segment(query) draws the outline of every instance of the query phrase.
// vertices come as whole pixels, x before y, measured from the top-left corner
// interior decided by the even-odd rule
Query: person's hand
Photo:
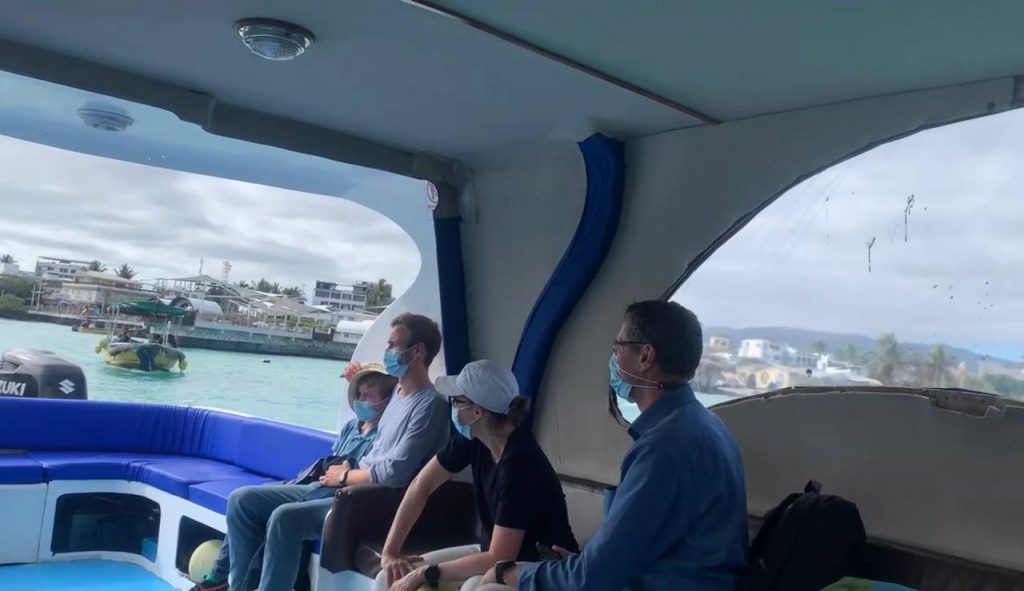
[[[496,571],[495,567],[491,567],[482,577],[477,586],[482,586],[486,584],[496,584]]]
[[[390,586],[389,591],[417,591],[421,586],[425,584],[424,568],[416,568]]]
[[[398,582],[416,569],[415,563],[423,561],[420,556],[402,556],[384,555],[381,559],[381,569],[385,575],[385,581],[390,588]]]
[[[358,362],[352,361],[348,363],[340,377],[350,381],[354,375],[359,372],[362,368],[362,364]]]
[[[340,480],[346,470],[347,462],[342,464],[330,466],[326,471],[324,475],[320,477],[319,481],[323,486],[334,487],[340,486]]]

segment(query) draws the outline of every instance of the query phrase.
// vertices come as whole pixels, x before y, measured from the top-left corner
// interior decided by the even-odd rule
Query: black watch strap
[[[438,588],[441,577],[441,572],[438,565],[428,565],[424,571],[424,580],[427,586],[434,588]]]
[[[347,486],[347,479],[349,475],[350,470],[345,470],[347,471],[344,471],[342,476],[340,480],[339,481],[339,487],[343,487]]]
[[[503,585],[507,585],[504,579],[505,572],[511,567],[515,565],[515,560],[506,560],[504,561],[500,561],[495,564],[495,577],[496,583]]]

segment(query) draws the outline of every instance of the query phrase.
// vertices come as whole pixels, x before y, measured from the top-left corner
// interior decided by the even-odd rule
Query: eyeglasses
[[[627,340],[615,340],[612,345],[612,352],[617,355],[623,346],[632,345],[650,345],[651,343],[645,341]]]

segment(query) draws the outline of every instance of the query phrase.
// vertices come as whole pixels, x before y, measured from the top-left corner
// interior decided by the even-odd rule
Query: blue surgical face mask
[[[457,432],[463,437],[467,439],[473,439],[470,430],[470,426],[476,422],[476,420],[468,424],[462,424],[459,419],[460,408],[453,406],[451,410],[451,416],[453,424]]]
[[[390,348],[385,351],[383,360],[386,372],[392,376],[401,379],[405,374],[409,367],[409,363],[403,363],[400,358],[405,352],[411,349],[411,347],[401,351]]]
[[[620,399],[630,402],[634,402],[631,392],[633,386],[623,381],[620,373],[620,369],[614,353],[610,357],[609,363],[610,379],[610,386]]]
[[[377,420],[383,412],[375,408],[388,399],[384,399],[379,403],[375,403],[359,400],[355,401],[353,407],[354,412],[358,420],[364,422],[372,422]]]

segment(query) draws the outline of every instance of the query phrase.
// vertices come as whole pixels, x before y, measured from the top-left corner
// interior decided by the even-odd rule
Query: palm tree
[[[244,280],[240,280],[235,284],[239,287],[244,288],[252,288],[252,286],[248,282]]]
[[[254,289],[261,292],[268,293],[276,294],[280,293],[280,285],[276,282],[271,282],[264,278],[261,278],[255,285]]]
[[[88,265],[88,270],[95,272],[104,272],[107,270],[106,266],[97,260],[92,260]]]
[[[935,345],[931,351],[925,365],[927,373],[927,377],[931,386],[944,387],[951,381],[952,374],[948,368],[955,363],[955,359],[947,354],[945,347],[941,345]]]
[[[375,283],[370,284],[367,292],[366,307],[383,307],[388,305],[394,301],[392,294],[392,285],[386,279],[382,278]]]
[[[297,286],[285,288],[281,291],[281,294],[289,297],[296,298],[301,298],[304,294],[303,290]]]
[[[13,264],[17,262],[13,256],[9,254],[0,255],[0,263],[5,264]]]
[[[126,263],[120,266],[115,272],[115,275],[118,277],[129,280],[133,279],[138,273],[131,267]]]
[[[882,334],[876,342],[876,353],[873,365],[875,366],[874,371],[875,378],[882,382],[883,384],[890,385],[894,383],[896,373],[903,363],[903,353],[898,341],[893,333]]]

